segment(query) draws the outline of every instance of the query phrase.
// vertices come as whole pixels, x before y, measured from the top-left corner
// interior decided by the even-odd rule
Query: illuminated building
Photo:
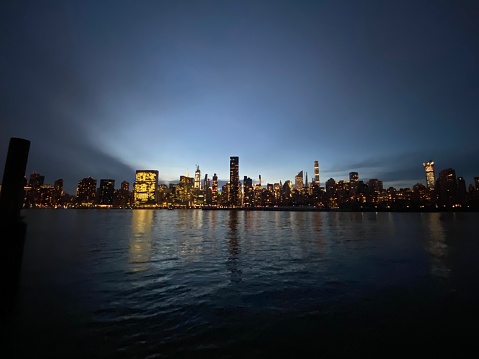
[[[240,192],[239,169],[239,157],[232,156],[230,159],[230,177],[229,194],[228,199],[229,205],[234,207],[236,206],[240,206]]]
[[[199,168],[199,165],[197,165],[197,168],[195,172],[194,183],[194,188],[197,189],[201,189],[201,172]]]
[[[195,179],[191,177],[188,176],[188,172],[187,171],[186,176],[180,176],[180,183],[181,183],[185,184],[188,189],[188,190],[193,188],[195,183],[194,181]]]
[[[314,181],[315,185],[321,186],[320,185],[319,163],[316,159],[316,161],[314,161]]]
[[[99,204],[102,205],[107,206],[111,206],[113,203],[114,192],[114,188],[115,180],[111,179],[102,179],[100,180],[99,195]]]
[[[222,186],[222,189],[220,197],[221,199],[221,204],[224,205],[228,204],[229,201],[231,197],[230,193],[231,187],[229,181],[228,183]]]
[[[119,196],[120,206],[123,207],[129,207],[131,204],[130,183],[126,181],[122,181],[120,187]]]
[[[218,204],[218,178],[215,172],[212,179],[212,205],[215,206]]]
[[[55,192],[54,187],[48,184],[44,184],[40,186],[39,191],[39,196],[40,200],[39,203],[41,207],[52,207],[54,204],[55,196]]]
[[[28,192],[28,201],[31,205],[35,206],[39,204],[40,204],[40,188],[44,183],[44,181],[45,177],[36,172],[33,172],[30,176],[29,180],[28,185],[30,188]]]
[[[327,180],[325,184],[326,188],[326,191],[328,194],[334,192],[336,184],[336,181],[332,178],[331,178]]]
[[[178,204],[184,206],[185,206],[189,205],[190,199],[190,195],[189,190],[187,186],[184,182],[181,182],[177,184],[176,190],[177,198],[179,202]]]
[[[192,195],[192,189],[194,188],[195,180],[194,178],[188,176],[188,172],[187,171],[186,176],[180,176],[180,181],[177,186],[177,193],[176,191],[177,198],[182,206],[189,206],[191,205]]]
[[[283,199],[282,197],[283,202],[285,205],[289,205],[289,202],[292,196],[292,184],[290,180],[286,180],[282,188],[282,193]]]
[[[426,185],[428,189],[433,190],[434,190],[435,184],[434,164],[434,161],[424,162],[423,164],[426,176]]]
[[[170,192],[167,184],[159,184],[158,187],[158,203],[162,205],[164,207],[166,207],[168,199],[168,196]]]
[[[304,185],[303,180],[303,171],[300,171],[295,177],[295,188],[297,191],[301,191],[302,190]]]
[[[254,194],[253,186],[253,182],[251,178],[244,176],[243,185],[243,206],[249,207],[252,203]]]
[[[440,171],[438,180],[436,182],[436,186],[435,186],[437,194],[438,204],[441,207],[454,207],[457,203],[457,182],[455,170],[450,168]]]
[[[95,200],[96,190],[96,183],[98,182],[90,177],[81,180],[78,184],[76,195],[76,199],[77,203],[81,206],[93,206]]]
[[[263,191],[263,205],[267,207],[273,205],[275,197],[274,196],[273,189],[274,191],[274,185],[269,183],[268,183]]]
[[[58,197],[59,196],[63,195],[63,179],[57,179],[54,183],[54,188],[57,193]]]
[[[478,191],[479,191],[479,177],[474,177],[475,190]]]
[[[251,206],[254,207],[262,207],[263,205],[263,191],[262,187],[258,184],[256,184],[255,188],[254,186],[252,201]]]
[[[371,200],[371,201],[375,201],[374,199],[378,200],[377,199],[378,197],[377,196],[381,194],[383,190],[383,182],[377,179],[370,179],[368,182],[368,186],[369,194],[373,196]]]
[[[45,177],[36,172],[34,172],[30,175],[29,182],[29,188],[30,186],[33,190],[34,189],[38,188],[44,184],[44,181]]]
[[[349,175],[349,182],[352,183],[358,183],[359,179],[358,174],[358,172],[350,172]]]
[[[154,207],[157,205],[158,177],[159,172],[156,170],[136,170],[136,176],[134,186],[134,203],[135,207]]]
[[[205,182],[204,186],[205,192],[205,201],[207,205],[212,205],[212,194],[211,181],[206,175],[205,178]]]
[[[282,185],[279,183],[274,183],[274,194],[276,202],[279,203],[281,198],[281,191]]]

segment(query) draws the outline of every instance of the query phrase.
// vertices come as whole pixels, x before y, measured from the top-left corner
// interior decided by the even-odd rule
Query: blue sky
[[[88,176],[134,182],[135,169],[159,169],[162,181],[175,181],[188,170],[192,175],[198,162],[202,172],[228,179],[229,156],[240,156],[240,178],[246,175],[256,180],[260,173],[265,183],[292,180],[297,172],[304,170],[312,177],[314,160],[319,160],[322,184],[329,178],[346,179],[349,171],[358,171],[361,179],[380,178],[388,185],[402,187],[425,181],[422,162],[432,159],[436,162],[436,172],[450,166],[470,184],[479,171],[479,5],[473,1],[105,1],[13,1],[2,4],[0,50],[0,164],[3,168],[9,137],[24,137],[32,141],[27,174],[35,170],[45,175],[47,184],[64,177],[67,190],[73,192],[79,180]]]

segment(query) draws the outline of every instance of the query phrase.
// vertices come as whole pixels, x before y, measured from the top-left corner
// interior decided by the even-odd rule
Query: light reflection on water
[[[150,210],[136,210],[132,212],[130,241],[129,246],[129,261],[132,265],[131,267],[134,272],[147,270],[151,266],[152,246],[153,236],[152,238],[153,224],[153,219],[155,212]]]
[[[321,325],[328,322],[330,313],[339,313],[332,322],[343,334],[348,315],[356,316],[363,303],[370,301],[382,314],[401,301],[414,303],[435,293],[448,293],[451,288],[468,292],[470,286],[477,285],[478,261],[470,254],[476,239],[478,214],[297,212],[167,210],[99,211],[42,211],[25,212],[28,229],[22,277],[22,299],[17,308],[18,337],[40,330],[25,318],[34,316],[36,323],[44,323],[60,333],[78,329],[80,337],[90,337],[108,356],[143,357],[160,354],[165,356],[194,355],[206,347],[215,348],[224,356],[234,347],[243,346],[248,354],[269,332],[280,343],[292,336],[311,337],[315,346],[323,334]],[[70,318],[70,323],[51,321],[55,318]],[[66,338],[65,342],[78,346],[74,338]],[[409,301],[405,301],[403,293],[413,293]],[[48,303],[48,312],[37,304]],[[469,282],[453,280],[467,276]],[[86,356],[96,356],[85,347]]]
[[[448,251],[448,246],[446,242],[446,236],[442,220],[444,218],[444,214],[440,213],[431,213],[428,217],[427,227],[430,232],[429,240],[428,240],[426,248],[430,255],[431,269],[431,273],[435,276],[442,278],[448,278],[450,270],[447,263]]]

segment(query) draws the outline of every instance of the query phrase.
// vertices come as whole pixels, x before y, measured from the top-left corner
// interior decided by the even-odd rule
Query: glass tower
[[[240,192],[239,169],[239,157],[230,157],[230,191],[229,200],[230,206],[240,206]]]
[[[433,190],[435,185],[434,163],[433,161],[429,161],[424,163],[423,164],[425,170],[426,178],[426,185],[428,189]]]
[[[314,181],[315,185],[320,185],[319,168],[319,163],[318,161],[314,161]]]

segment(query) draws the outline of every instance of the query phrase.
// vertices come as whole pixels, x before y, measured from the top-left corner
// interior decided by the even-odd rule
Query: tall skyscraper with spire
[[[434,190],[435,184],[434,161],[430,161],[428,162],[423,163],[424,171],[425,169],[426,179],[426,185],[428,189],[433,190]]]
[[[229,204],[232,206],[240,206],[240,192],[239,169],[239,157],[233,155],[230,159],[230,185]]]
[[[197,163],[197,167],[195,172],[194,183],[194,188],[197,189],[201,189],[201,172],[199,168],[199,166]]]
[[[319,161],[315,160],[317,161],[314,161],[314,181],[315,185],[316,185],[320,186],[320,182],[319,165]]]

